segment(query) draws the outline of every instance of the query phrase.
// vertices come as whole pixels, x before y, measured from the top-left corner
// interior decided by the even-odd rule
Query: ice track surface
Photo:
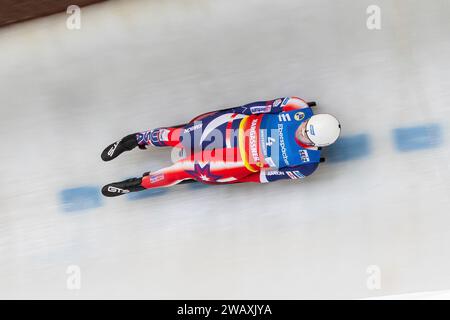
[[[446,1],[217,1],[111,1],[82,9],[82,30],[67,31],[65,13],[0,29],[0,130],[1,146],[0,189],[0,298],[356,298],[450,289],[450,181],[449,155],[450,83],[450,3]],[[327,160],[312,177],[302,181],[210,187],[193,184],[112,199],[100,197],[100,186],[170,164],[169,150],[134,151],[106,164],[100,160],[100,151],[109,143],[129,133],[159,126],[178,124],[207,111],[254,101],[292,95],[319,102],[319,111],[330,112],[342,121],[343,137],[328,153]],[[373,3],[381,7],[382,30],[371,31],[366,28],[366,8]],[[381,270],[381,289],[371,291],[367,286],[370,270]],[[68,266],[78,266],[81,271],[81,289],[68,290],[73,270]]]

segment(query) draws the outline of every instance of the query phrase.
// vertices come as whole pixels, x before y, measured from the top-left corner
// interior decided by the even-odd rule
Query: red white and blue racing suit
[[[163,147],[168,146],[175,147],[180,158],[170,166],[144,176],[141,185],[146,188],[168,187],[186,180],[193,180],[210,184],[224,184],[246,182],[254,182],[265,183],[283,179],[301,179],[313,173],[316,169],[320,161],[320,149],[302,144],[296,137],[295,133],[302,122],[307,120],[313,115],[313,111],[304,100],[296,97],[288,97],[267,101],[256,102],[233,108],[208,113],[198,116],[185,125],[180,126],[159,128],[137,134],[139,145],[144,146],[150,145]]]

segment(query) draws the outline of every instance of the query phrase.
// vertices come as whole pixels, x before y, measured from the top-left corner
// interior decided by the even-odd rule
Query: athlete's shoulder
[[[285,112],[301,109],[307,108],[309,107],[308,103],[304,100],[298,97],[292,96],[294,97],[287,97],[283,99],[282,106],[282,111]]]

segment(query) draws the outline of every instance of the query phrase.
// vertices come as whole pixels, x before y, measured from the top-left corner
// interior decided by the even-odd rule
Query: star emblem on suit
[[[194,165],[194,170],[186,170],[184,171],[197,180],[203,181],[206,182],[214,182],[223,177],[216,175],[215,175],[211,173],[210,167],[210,163],[206,163],[203,167],[197,162],[195,162]]]

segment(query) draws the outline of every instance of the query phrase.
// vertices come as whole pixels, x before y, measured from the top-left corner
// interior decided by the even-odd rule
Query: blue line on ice
[[[61,203],[61,206],[64,212],[69,213],[95,208],[102,206],[103,202],[101,197],[100,190],[97,186],[82,186],[80,187],[70,188],[62,190],[59,194],[59,198]]]
[[[362,158],[368,156],[371,152],[371,147],[369,134],[360,134],[349,136],[344,136],[340,138],[337,142],[326,149],[324,156],[327,162],[340,162]]]
[[[398,151],[403,152],[416,151],[414,150],[427,149],[434,148],[440,146],[442,142],[442,130],[440,124],[426,124],[428,125],[423,125],[411,127],[395,128],[392,132],[395,146]]]

